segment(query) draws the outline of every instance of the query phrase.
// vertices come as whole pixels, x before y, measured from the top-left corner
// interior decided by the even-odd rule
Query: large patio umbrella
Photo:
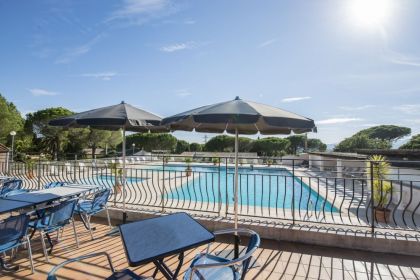
[[[278,134],[303,133],[312,131],[316,133],[316,127],[313,120],[278,108],[254,102],[241,100],[238,96],[234,100],[201,107],[168,117],[163,119],[161,124],[166,126],[172,130],[178,130],[204,132],[221,133],[225,132],[235,134],[235,163],[234,186],[234,220],[235,230],[238,226],[238,134],[254,134],[259,133],[268,135]],[[235,252],[237,256],[238,247],[236,245]]]
[[[123,101],[119,104],[78,113],[73,115],[52,120],[48,124],[52,126],[75,127],[88,127],[107,130],[117,130],[122,129],[123,139],[122,149],[123,165],[123,222],[126,221],[126,141],[126,131],[141,132],[162,132],[168,130],[160,125],[161,117],[128,104]]]

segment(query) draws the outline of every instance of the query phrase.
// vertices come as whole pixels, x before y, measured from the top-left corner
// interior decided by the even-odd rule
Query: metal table
[[[36,191],[20,194],[15,195],[7,197],[6,199],[10,200],[26,202],[36,205],[47,203],[64,198],[72,197],[77,196],[86,191],[86,189],[81,188],[77,188],[62,186],[63,187],[58,187]]]
[[[32,203],[21,201],[17,201],[5,199],[0,199],[0,214],[4,214],[16,211],[21,209],[28,208],[32,207],[33,205]]]
[[[79,196],[84,193],[102,188],[102,186],[73,184],[72,185],[56,187],[54,188],[46,189],[10,196],[6,198],[0,199],[0,214],[11,212],[26,208],[32,208],[36,210],[37,206],[49,203],[60,199],[74,197]],[[11,268],[5,267],[3,262],[0,256],[0,267],[4,270],[15,270],[16,267]],[[49,235],[47,234],[46,236],[51,248],[50,251],[51,252],[53,248],[53,244]],[[42,218],[42,215],[37,211],[38,218]],[[35,232],[35,231],[31,235],[31,239]]]
[[[161,217],[148,219],[121,225],[119,226],[126,255],[129,265],[133,267],[152,262],[155,264],[156,268],[153,275],[154,278],[159,270],[167,279],[176,279],[183,263],[184,256],[184,252],[188,250],[214,241],[215,236],[186,213],[178,213]],[[173,255],[178,255],[179,264],[173,273],[164,262],[164,258],[168,257]]]

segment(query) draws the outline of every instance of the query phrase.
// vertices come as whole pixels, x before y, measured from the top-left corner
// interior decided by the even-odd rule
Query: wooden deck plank
[[[312,246],[263,240],[262,247],[256,253],[250,270],[246,279],[357,279],[370,277],[373,265],[373,273],[376,278],[386,279],[392,275],[395,279],[420,278],[420,257],[398,256],[383,255],[359,251],[353,251],[341,249]],[[36,273],[31,274],[26,250],[20,249],[14,262],[20,265],[21,269],[15,273],[0,274],[0,279],[45,279],[48,272],[56,265],[65,260],[90,253],[103,251],[110,253],[115,269],[124,269],[128,267],[120,236],[107,236],[110,227],[97,222],[94,234],[95,239],[91,240],[89,233],[79,221],[76,228],[79,234],[80,248],[76,248],[71,227],[66,229],[61,240],[56,246],[50,259],[50,263],[46,263],[41,247],[39,235],[35,235],[32,244]],[[104,256],[69,265],[58,273],[59,279],[102,279],[109,275],[108,265]],[[212,253],[231,256],[233,247],[227,240],[218,240],[212,247]],[[184,264],[180,276],[184,273],[191,261],[198,252],[205,250],[206,246],[202,246],[186,252]],[[151,277],[155,267],[151,264],[135,268],[131,268],[135,273]],[[171,257],[166,260],[172,269],[177,265],[177,257]],[[163,279],[163,276],[159,273],[155,279]]]

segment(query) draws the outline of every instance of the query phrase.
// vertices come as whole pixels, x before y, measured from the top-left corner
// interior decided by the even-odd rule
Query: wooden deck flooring
[[[255,255],[256,260],[252,262],[252,266],[246,279],[382,279],[420,279],[420,257],[389,255],[306,245],[262,240],[262,246]],[[32,244],[36,273],[31,274],[26,250],[20,249],[14,262],[22,266],[17,273],[6,273],[0,272],[0,279],[46,279],[46,274],[51,270],[53,266],[67,259],[91,253],[104,251],[110,253],[115,269],[123,269],[128,267],[120,236],[107,236],[108,226],[96,222],[95,240],[91,240],[89,234],[83,227],[81,223],[77,223],[77,229],[79,234],[80,246],[77,250],[74,240],[71,227],[65,230],[61,242],[57,244],[50,258],[50,263],[46,263],[42,252],[38,234],[35,236]],[[58,273],[61,279],[102,279],[110,274],[107,269],[107,260],[103,257],[88,260],[83,262],[70,265]],[[219,240],[211,247],[214,254],[231,255],[233,247],[227,240]],[[186,252],[184,264],[180,276],[184,272],[195,255],[200,251],[204,250],[205,246]],[[151,264],[131,269],[138,274],[151,276],[155,267]],[[168,258],[167,262],[172,268],[176,266],[177,258]],[[163,279],[162,275],[158,274],[156,279]]]

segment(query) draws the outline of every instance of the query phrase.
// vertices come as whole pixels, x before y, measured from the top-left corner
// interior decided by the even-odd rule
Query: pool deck
[[[257,251],[246,279],[368,279],[420,279],[420,257],[363,252],[363,251],[304,245],[299,243],[279,242],[268,240],[262,240],[262,246]],[[111,256],[116,269],[123,269],[128,267],[121,241],[120,236],[105,236],[109,229],[106,225],[102,224],[103,220],[96,219],[94,235],[95,239],[91,240],[88,233],[78,221],[77,228],[80,240],[80,248],[76,249],[72,233],[71,226],[65,230],[62,240],[56,247],[50,260],[51,263],[46,263],[42,253],[38,235],[35,236],[32,247],[34,251],[34,258],[36,273],[31,275],[25,249],[20,250],[17,255],[16,262],[21,265],[21,269],[15,274],[0,274],[0,279],[46,279],[46,274],[51,270],[53,266],[67,259],[95,252],[108,252]],[[60,279],[101,279],[108,275],[106,260],[102,258],[93,258],[91,260],[71,265],[59,272]],[[211,253],[232,256],[232,245],[226,240],[217,240],[212,249]],[[186,252],[184,265],[180,273],[183,274],[194,256],[199,252],[205,249],[205,245]],[[151,277],[154,267],[149,264],[132,269],[136,273]],[[170,257],[167,262],[173,269],[176,264],[176,257]],[[155,279],[165,279],[159,273]]]

